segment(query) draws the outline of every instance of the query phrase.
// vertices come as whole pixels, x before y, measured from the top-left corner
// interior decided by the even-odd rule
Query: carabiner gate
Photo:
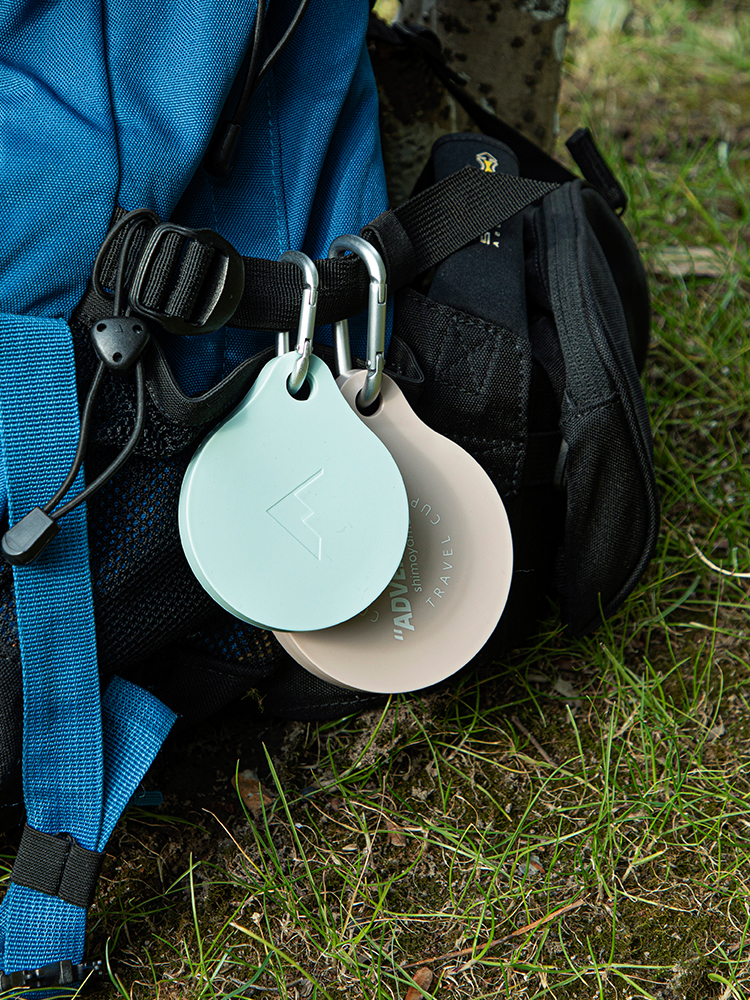
[[[368,307],[367,364],[367,377],[357,400],[359,408],[366,410],[376,403],[380,395],[385,358],[385,335],[387,290],[385,266],[379,253],[369,242],[356,235],[343,235],[335,239],[329,247],[328,258],[343,256],[348,250],[361,258],[366,265],[370,279]],[[333,323],[337,366],[339,374],[352,370],[349,340],[348,321],[344,319]]]
[[[289,250],[280,255],[279,261],[297,265],[303,271],[303,297],[300,312],[296,349],[297,357],[293,370],[287,382],[288,389],[292,395],[296,395],[302,387],[307,375],[312,347],[317,306],[319,277],[314,262],[305,254],[299,251]],[[288,333],[278,333],[277,338],[277,354],[288,342]]]

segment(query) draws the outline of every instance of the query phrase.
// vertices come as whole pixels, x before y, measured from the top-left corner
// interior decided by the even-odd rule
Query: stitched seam
[[[116,189],[114,195],[112,213],[108,222],[111,222],[120,200],[119,196],[122,180],[122,160],[115,106],[113,85],[109,62],[109,50],[107,42],[105,0],[101,0],[100,6],[103,56],[105,73],[107,84],[114,138],[117,164],[117,176]]]
[[[569,409],[565,415],[565,419],[572,421],[590,414],[599,410],[613,409],[618,403],[622,405],[621,397],[618,392],[614,392],[610,396],[600,399],[593,403],[582,406]]]
[[[275,126],[271,98],[271,81],[273,77],[273,68],[266,78],[265,85],[272,167],[271,176],[274,194],[274,201],[276,216],[279,254],[290,248],[286,208],[284,196],[281,147],[281,138],[278,130]]]
[[[455,316],[451,320],[449,332],[458,334],[459,343],[466,351],[464,357],[459,358],[445,369],[446,374],[457,368],[463,362],[485,349],[490,340],[495,340],[495,346],[491,353],[489,361],[494,361],[501,355],[504,340],[502,328],[489,327],[480,322],[470,320],[463,320]],[[474,384],[474,390],[465,389],[451,381],[446,381],[441,378],[435,378],[435,384],[454,388],[460,394],[474,397],[483,395],[490,377],[491,364],[487,363],[484,379],[480,382],[477,378],[474,367],[470,373]],[[468,328],[474,329],[484,333],[484,340],[474,345],[468,343]],[[450,346],[444,338],[436,364],[438,368]]]

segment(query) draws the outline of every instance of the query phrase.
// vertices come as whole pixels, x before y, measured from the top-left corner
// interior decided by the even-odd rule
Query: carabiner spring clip
[[[298,333],[296,348],[297,358],[292,372],[287,383],[289,391],[292,395],[297,395],[305,382],[309,366],[309,360],[312,350],[318,295],[319,275],[314,263],[307,255],[299,251],[290,250],[282,254],[278,261],[296,264],[303,271],[303,295],[299,318]],[[289,349],[289,332],[280,332],[277,336],[277,354],[287,353]]]
[[[385,362],[385,335],[387,296],[386,271],[381,255],[369,242],[356,235],[343,235],[335,239],[329,246],[328,258],[340,257],[349,251],[362,259],[367,268],[370,280],[368,305],[367,372],[365,383],[357,399],[358,408],[364,412],[374,407],[379,399]],[[334,339],[338,372],[342,374],[352,369],[348,325],[348,321],[344,319],[334,323]]]

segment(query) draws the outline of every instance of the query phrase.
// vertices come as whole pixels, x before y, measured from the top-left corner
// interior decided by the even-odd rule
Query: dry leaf
[[[397,847],[402,847],[406,846],[406,840],[399,826],[392,820],[386,816],[384,817],[387,830],[387,844]]]
[[[414,986],[410,986],[405,996],[405,1000],[422,1000],[423,996],[422,990],[429,990],[433,980],[433,973],[428,967],[422,967],[414,974],[413,978],[419,989],[415,988]]]
[[[559,677],[554,684],[553,690],[561,695],[566,701],[573,701],[580,700],[580,697],[571,683]]]
[[[725,734],[726,728],[720,715],[712,728],[708,730],[707,737],[707,742],[713,742]]]
[[[694,246],[690,247],[678,246],[667,246],[656,252],[651,262],[651,270],[657,274],[668,274],[674,276],[684,276],[691,275],[716,278],[724,276],[731,268],[726,258],[717,248]]]
[[[273,802],[273,798],[261,785],[255,773],[250,768],[239,773],[237,782],[233,777],[232,783],[237,789],[244,804],[250,811],[256,820],[261,818],[264,807],[269,805]]]

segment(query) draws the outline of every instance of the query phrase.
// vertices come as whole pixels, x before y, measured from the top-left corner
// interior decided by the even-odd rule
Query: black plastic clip
[[[194,230],[171,223],[163,223],[152,230],[141,253],[129,293],[130,305],[134,313],[154,319],[168,332],[183,335],[193,335],[214,332],[227,322],[239,306],[244,288],[245,272],[242,258],[229,242],[211,230]]]
[[[117,373],[127,372],[135,365],[149,341],[150,333],[145,323],[140,317],[126,316],[105,318],[92,326],[90,333],[94,348],[100,359],[107,368]]]
[[[32,969],[18,971],[7,975],[0,972],[0,992],[12,989],[41,989],[65,986],[77,987],[76,995],[83,984],[94,985],[104,974],[104,960],[74,965],[69,959]]]

